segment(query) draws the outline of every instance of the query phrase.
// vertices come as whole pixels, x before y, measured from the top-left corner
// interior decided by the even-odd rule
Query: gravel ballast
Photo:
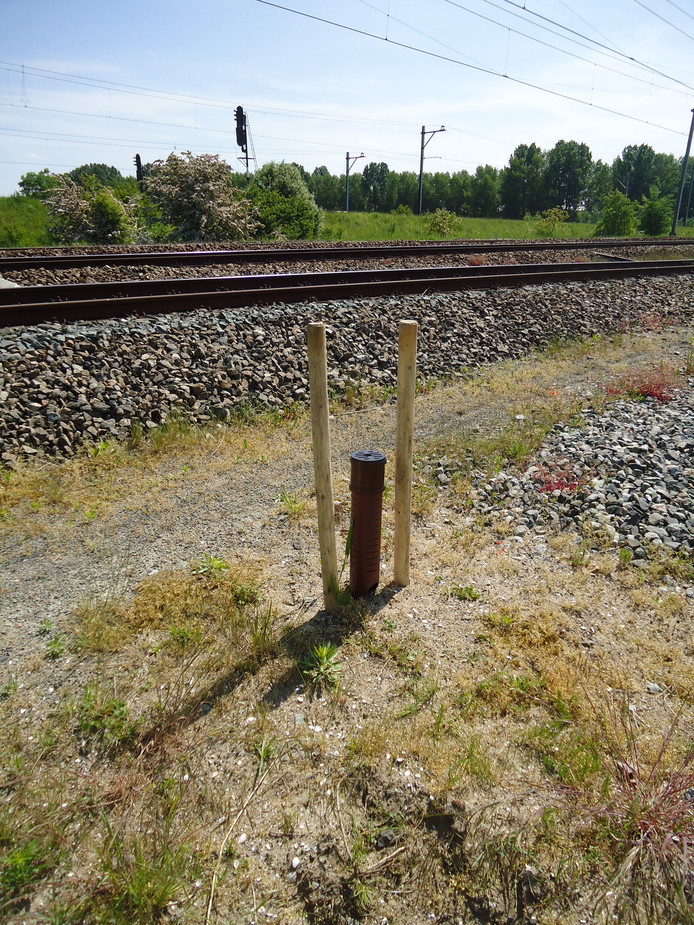
[[[552,529],[573,530],[599,544],[629,550],[636,564],[645,564],[649,551],[657,547],[689,555],[694,548],[694,383],[691,379],[666,402],[654,398],[615,401],[603,411],[587,409],[573,428],[560,423],[546,439],[532,464],[520,473],[503,471],[490,479],[478,479],[470,497],[479,513],[503,518],[513,527],[512,539],[525,544],[542,542],[542,536]],[[439,478],[445,481],[451,474],[452,466],[439,465]]]
[[[689,322],[694,301],[694,276],[643,280],[558,284],[483,292],[475,291],[220,310],[200,310],[194,313],[5,329],[0,333],[0,454],[5,464],[35,455],[72,456],[81,445],[129,437],[134,428],[154,429],[176,411],[195,423],[227,419],[244,407],[280,408],[308,398],[305,328],[309,321],[324,320],[328,326],[328,373],[331,387],[338,395],[350,386],[389,389],[396,383],[398,321],[407,317],[419,321],[418,374],[425,379],[447,377],[501,359],[521,356],[552,341],[630,329],[653,317],[660,323]]]

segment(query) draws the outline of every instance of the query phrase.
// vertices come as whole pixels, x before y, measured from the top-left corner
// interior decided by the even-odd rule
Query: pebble
[[[417,372],[423,380],[468,374],[470,369],[505,358],[519,357],[554,340],[598,334],[637,326],[643,315],[658,312],[664,323],[689,320],[689,306],[694,300],[694,276],[543,285],[522,288],[352,300],[199,311],[194,313],[0,329],[0,460],[9,465],[21,458],[74,455],[82,445],[93,446],[97,452],[109,441],[156,429],[177,413],[196,425],[229,420],[235,412],[251,407],[279,410],[309,398],[305,329],[309,321],[323,320],[327,326],[329,386],[338,395],[366,386],[392,391],[396,385],[398,326],[403,317],[419,321]],[[681,458],[669,454],[672,481],[651,487],[665,506],[677,491]],[[660,530],[671,533],[667,510],[658,512],[665,519],[649,525],[660,540]],[[450,468],[443,464],[434,475],[441,487],[447,484]],[[640,437],[635,434],[625,452],[638,452]],[[672,452],[686,455],[686,445],[671,447]]]

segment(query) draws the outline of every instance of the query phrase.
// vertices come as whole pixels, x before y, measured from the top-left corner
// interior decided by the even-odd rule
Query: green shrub
[[[629,200],[627,196],[617,190],[615,190],[604,199],[602,217],[598,223],[595,232],[595,236],[606,236],[627,237],[635,234],[635,204]]]
[[[648,199],[644,199],[638,209],[638,222],[640,231],[649,236],[666,235],[670,230],[674,214],[674,209],[670,199],[661,199],[653,196]]]
[[[253,177],[249,190],[251,198],[258,210],[264,236],[280,235],[292,239],[317,237],[321,223],[321,213],[298,167],[293,164],[270,162],[262,167]]]
[[[432,234],[443,238],[452,234],[454,229],[456,218],[455,214],[443,209],[437,208],[435,213],[427,215],[426,220],[427,230]]]
[[[557,226],[565,222],[568,217],[568,213],[559,207],[555,207],[548,210],[543,211],[541,217],[537,222],[537,232],[542,237],[553,237],[555,233]]]

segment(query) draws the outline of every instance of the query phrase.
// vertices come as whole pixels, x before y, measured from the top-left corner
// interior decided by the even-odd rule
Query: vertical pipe
[[[317,322],[308,324],[307,336],[314,467],[324,605],[327,611],[334,612],[337,607],[338,578],[333,495],[332,486],[328,391],[327,380],[327,358],[325,324]]]
[[[399,330],[396,426],[395,487],[394,556],[394,583],[403,587],[409,584],[412,478],[414,407],[416,377],[417,321],[402,320]]]
[[[359,598],[375,588],[379,583],[383,494],[386,457],[381,451],[362,450],[351,453],[351,512],[352,530],[350,560],[350,592],[354,598]]]

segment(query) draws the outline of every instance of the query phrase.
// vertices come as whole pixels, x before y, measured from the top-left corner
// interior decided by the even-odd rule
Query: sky
[[[0,0],[0,195],[12,195],[23,173],[45,169],[60,173],[86,163],[106,163],[131,176],[136,152],[145,164],[175,151],[217,154],[237,170],[245,170],[235,138],[234,110],[244,106],[257,167],[269,161],[296,161],[310,171],[324,164],[332,174],[344,174],[347,152],[354,172],[370,162],[385,162],[391,170],[418,172],[423,125],[426,131],[425,172],[473,170],[479,165],[505,166],[517,145],[535,143],[547,151],[562,139],[587,143],[594,158],[611,163],[627,145],[647,143],[660,152],[684,155],[694,107],[694,0],[275,0],[121,0],[117,3],[71,0]]]

